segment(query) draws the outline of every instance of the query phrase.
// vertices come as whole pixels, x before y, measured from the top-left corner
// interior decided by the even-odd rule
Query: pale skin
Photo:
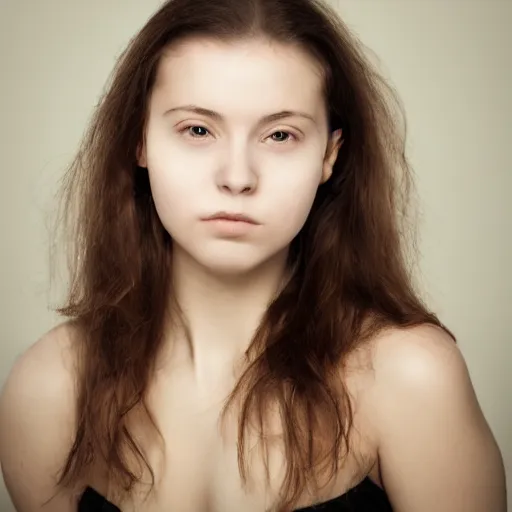
[[[305,221],[318,186],[329,178],[342,144],[342,132],[329,133],[321,90],[321,76],[315,62],[297,49],[256,40],[227,44],[191,39],[165,56],[150,106],[150,116],[145,138],[139,149],[139,164],[148,169],[158,214],[175,242],[174,275],[177,297],[188,318],[192,334],[191,347],[179,333],[169,333],[167,351],[152,385],[150,399],[169,450],[162,455],[146,432],[135,425],[156,475],[156,494],[142,508],[148,512],[165,510],[226,512],[235,511],[261,512],[275,500],[282,460],[279,450],[271,458],[272,487],[264,487],[260,462],[254,461],[255,487],[243,491],[236,462],[236,435],[230,427],[222,443],[216,424],[222,401],[235,384],[234,364],[247,347],[264,309],[284,278],[286,248]],[[298,508],[341,495],[368,475],[378,485],[385,488],[395,512],[504,512],[506,508],[504,473],[500,452],[481,410],[460,351],[444,331],[426,326],[407,330],[389,330],[350,356],[344,377],[355,400],[355,424],[360,435],[352,439],[353,451],[331,485],[316,497],[303,492]],[[0,459],[7,487],[18,512],[76,511],[76,495],[64,492],[44,508],[40,504],[52,495],[55,472],[60,468],[73,439],[75,420],[73,360],[75,340],[71,328],[64,324],[49,332],[23,354],[13,368],[0,397]],[[240,211],[255,218],[260,224],[241,238],[228,237],[200,219],[219,210]],[[85,482],[108,495],[100,469]],[[266,116],[285,111],[302,112],[308,117],[295,115],[262,121]],[[213,117],[204,111],[170,110],[191,104],[222,115]],[[141,506],[136,503],[116,503],[126,512]]]

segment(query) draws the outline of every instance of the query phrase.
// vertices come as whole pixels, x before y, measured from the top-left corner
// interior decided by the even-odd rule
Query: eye
[[[276,142],[280,144],[284,144],[285,143],[293,137],[294,139],[294,135],[292,133],[282,130],[280,130],[275,132],[270,136],[274,142]]]
[[[206,138],[206,135],[210,133],[209,132],[206,128],[200,125],[190,125],[186,127],[184,127],[181,131],[180,129],[180,133],[188,132],[188,136],[189,135],[193,138],[199,139],[204,138]]]
[[[189,125],[180,130],[180,133],[185,134],[189,136],[194,139],[206,139],[210,133],[208,129],[203,126],[199,125]],[[296,139],[295,135],[290,132],[283,130],[279,130],[272,133],[269,137],[272,141],[277,143],[281,145],[286,143],[292,138]]]

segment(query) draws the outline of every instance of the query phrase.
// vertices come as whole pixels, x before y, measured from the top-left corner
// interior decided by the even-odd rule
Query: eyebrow
[[[219,113],[212,110],[194,105],[187,105],[183,106],[172,108],[164,112],[164,116],[176,112],[180,111],[192,113],[208,117],[220,122],[224,122],[224,117]],[[313,122],[316,123],[316,119],[309,114],[299,111],[286,110],[264,116],[259,120],[258,124],[262,125],[265,124],[283,119],[293,117],[301,117]]]

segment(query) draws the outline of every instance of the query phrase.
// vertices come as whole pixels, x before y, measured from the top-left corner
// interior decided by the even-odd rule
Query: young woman
[[[6,484],[18,512],[54,511],[243,512],[307,510],[339,511],[456,512],[504,512],[506,504],[502,458],[476,399],[464,361],[449,331],[421,302],[412,285],[408,251],[407,196],[410,180],[396,102],[341,21],[329,8],[311,0],[177,0],[166,2],[135,38],[123,56],[65,183],[65,221],[72,220],[72,278],[68,302],[59,310],[68,320],[44,336],[17,361],[1,393],[0,456]]]

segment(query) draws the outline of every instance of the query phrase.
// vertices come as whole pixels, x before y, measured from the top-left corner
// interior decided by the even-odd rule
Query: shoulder
[[[453,339],[442,329],[428,324],[412,328],[387,328],[351,354],[343,368],[345,379],[351,383],[351,391],[357,390],[358,403],[367,418],[372,418],[374,432],[383,431],[392,410],[398,407],[405,408],[409,405],[413,406],[420,397],[444,401],[451,399],[439,390],[444,386],[450,388],[452,394],[456,389],[471,394],[472,390],[466,365],[459,348]]]
[[[420,418],[426,414],[443,413],[449,409],[451,419],[464,415],[474,417],[479,416],[481,412],[466,363],[460,348],[446,331],[433,325],[424,325],[406,329],[392,329],[383,333],[376,339],[372,349],[373,376],[374,380],[372,405],[378,417],[382,433],[387,433],[385,429],[389,427],[396,428],[392,413],[396,413],[400,416],[413,414]]]
[[[70,399],[74,395],[73,388],[75,372],[75,353],[73,339],[73,328],[68,324],[61,324],[45,334],[25,351],[15,362],[9,374],[2,390],[0,405],[3,407],[10,406],[7,410],[3,408],[3,412],[19,412],[25,406],[42,399],[47,404],[54,404],[62,407],[66,399]]]
[[[374,365],[375,377],[382,386],[397,386],[405,392],[409,390],[416,392],[423,391],[433,393],[433,385],[443,385],[448,381],[462,384],[469,379],[466,363],[458,346],[450,335],[442,329],[432,325],[423,325],[412,328],[387,330],[377,337],[372,347],[372,360]]]
[[[17,510],[40,510],[42,503],[51,498],[55,492],[55,478],[61,468],[72,445],[75,429],[74,415],[75,407],[75,365],[73,331],[69,324],[63,324],[48,332],[22,354],[14,364],[1,391],[0,398],[0,460],[5,483]],[[59,502],[61,511],[68,508],[64,503]]]
[[[501,455],[478,402],[464,357],[454,340],[443,330],[434,326],[424,325],[414,328],[389,330],[381,334],[372,345],[372,386],[368,401],[377,442],[382,481],[396,510],[420,511],[432,510],[456,512],[461,511],[504,510],[504,475]]]
[[[75,363],[74,331],[69,324],[61,324],[45,334],[25,351],[15,362],[4,384],[0,398],[0,407],[2,407],[2,420],[21,414],[34,414],[38,411],[40,420],[46,418],[38,404],[52,407],[51,412],[57,412],[62,409],[67,411],[68,415],[71,411],[68,407],[74,397]]]
[[[72,373],[72,369],[74,354],[74,342],[76,334],[74,329],[70,323],[62,323],[52,329],[44,334],[34,343],[25,350],[15,362],[8,377],[7,383],[28,371],[36,371],[36,376],[46,372],[58,371],[55,377],[69,377]]]

